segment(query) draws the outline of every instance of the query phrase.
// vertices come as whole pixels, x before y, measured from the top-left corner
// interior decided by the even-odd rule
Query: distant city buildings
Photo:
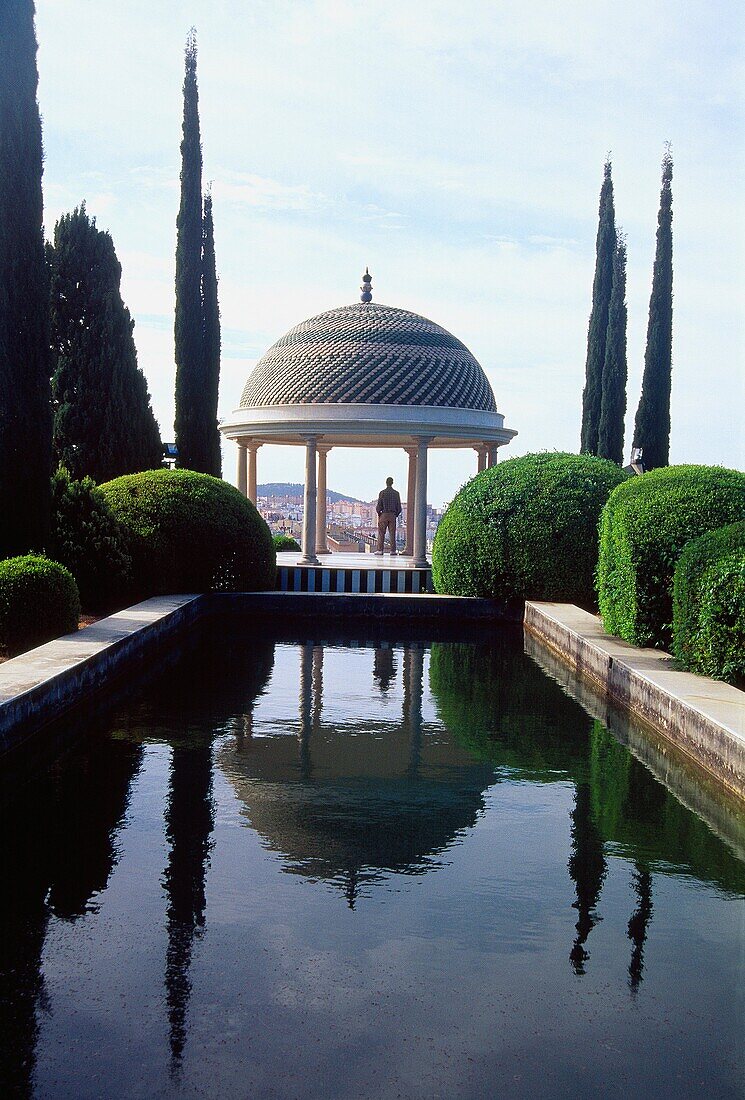
[[[366,502],[346,498],[336,499],[337,494],[328,494],[327,499],[327,533],[328,543],[332,550],[351,552],[370,552],[376,547],[378,530],[378,518],[376,512],[376,501]],[[288,492],[275,491],[270,495],[262,495],[260,486],[257,498],[257,507],[273,533],[289,535],[301,543],[304,510],[302,492],[288,486]],[[427,517],[426,534],[428,552],[431,548],[436,531],[444,511],[427,504]],[[403,511],[397,526],[397,542],[400,550],[406,544],[406,502],[402,502]]]

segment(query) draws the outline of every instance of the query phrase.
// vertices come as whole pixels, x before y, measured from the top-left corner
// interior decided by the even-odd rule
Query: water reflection
[[[558,969],[573,989],[588,988],[599,970],[602,917],[615,916],[622,953],[613,984],[605,971],[600,977],[626,1003],[636,997],[647,1012],[649,944],[664,917],[660,875],[689,876],[729,897],[745,895],[745,866],[592,716],[503,635],[478,643],[412,643],[339,649],[316,636],[289,647],[255,635],[239,643],[218,624],[204,647],[112,723],[26,791],[0,819],[3,882],[12,886],[0,913],[0,1054],[3,1094],[31,1095],[41,1023],[48,1006],[41,964],[47,936],[53,922],[88,922],[74,949],[92,952],[97,912],[117,861],[133,783],[143,765],[143,745],[155,743],[168,771],[158,788],[156,812],[162,814],[165,851],[152,875],[163,889],[152,943],[158,959],[152,975],[143,952],[141,981],[168,1034],[168,1046],[159,1039],[173,1090],[191,1087],[198,1028],[217,1002],[197,1002],[201,983],[193,987],[198,942],[210,925],[210,908],[234,873],[223,861],[222,880],[206,882],[221,829],[235,828],[235,796],[242,825],[231,838],[236,850],[248,851],[246,823],[256,831],[267,851],[264,887],[277,870],[331,890],[320,911],[329,920],[328,941],[336,951],[336,931],[353,958],[386,907],[368,903],[403,884],[393,876],[418,876],[416,900],[444,959],[450,949],[447,924],[455,907],[466,946],[499,976],[493,953],[497,927],[510,943],[531,917],[528,908],[552,916],[542,894],[558,899],[559,921],[544,920],[542,948],[548,955],[556,936]],[[485,813],[490,817],[479,837],[504,841],[500,796],[506,800],[518,783],[545,791],[554,783],[562,820],[558,886],[521,879],[518,891],[500,866],[467,867],[466,838]],[[261,921],[286,923],[287,878],[279,901],[265,901]],[[230,970],[236,956],[219,952],[220,921],[214,921],[211,949],[216,970]],[[470,956],[460,941],[449,963],[456,978]],[[620,872],[629,879],[622,909],[610,885]],[[471,892],[485,887],[473,904],[482,921],[469,940]],[[531,858],[530,840],[515,832],[507,842]],[[298,954],[319,949],[296,930]],[[429,874],[460,862],[464,877]],[[498,963],[506,972],[514,960],[505,952]],[[435,897],[424,888],[428,877],[437,883]],[[254,863],[241,871],[253,883]],[[376,993],[376,975],[364,993]],[[327,891],[314,890],[309,906]]]
[[[606,850],[629,857],[635,865],[631,884],[637,905],[628,922],[628,936],[632,946],[628,974],[631,992],[638,990],[644,974],[644,949],[653,915],[653,874],[690,874],[740,896],[745,894],[745,867],[694,814],[687,810],[639,761],[535,663],[527,660],[502,636],[478,645],[432,644],[430,684],[441,719],[459,743],[495,768],[496,776],[545,783],[570,780],[576,790],[570,820],[572,850],[567,869],[575,887],[576,936],[568,954],[575,974],[584,975],[590,956],[589,937],[602,916],[599,909],[607,869]]]
[[[352,727],[337,719],[323,720],[323,646],[308,641],[300,647],[298,677],[298,726],[293,736],[285,729],[271,736],[253,737],[248,745],[245,735],[221,746],[216,761],[231,781],[248,821],[272,851],[282,853],[285,871],[333,884],[353,909],[362,890],[394,873],[420,874],[437,866],[437,858],[465,829],[472,828],[484,806],[483,793],[494,780],[493,768],[478,761],[434,726],[423,736],[424,646],[414,643],[397,650],[379,645],[373,652],[372,680],[381,691],[388,691],[397,671],[396,652],[402,657],[402,702],[398,717],[374,711]],[[249,717],[246,724],[254,729],[255,718]]]
[[[5,889],[0,914],[0,1083],[3,1095],[31,1096],[40,1015],[48,1009],[41,962],[47,928],[52,917],[71,922],[97,911],[97,897],[104,891],[118,858],[116,838],[127,810],[131,785],[141,765],[142,748],[125,740],[100,738],[92,741],[86,753],[63,761],[38,778],[32,788],[24,788],[0,808],[0,872]]]

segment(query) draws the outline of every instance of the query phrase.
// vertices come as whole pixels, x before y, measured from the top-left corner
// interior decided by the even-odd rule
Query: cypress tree
[[[614,261],[617,243],[616,236],[613,188],[610,156],[604,164],[604,178],[600,193],[598,229],[596,243],[596,264],[593,288],[592,308],[589,320],[585,386],[583,394],[583,403],[581,437],[581,453],[597,454],[602,395],[602,380],[608,324],[609,307],[612,288]]]
[[[121,269],[110,234],[96,228],[95,219],[89,219],[84,205],[61,218],[55,227],[54,242],[47,250],[51,279],[51,338],[54,361],[52,392],[54,413],[53,456],[77,480],[89,476],[99,483],[126,473],[159,467],[162,459],[162,446],[145,379],[137,364],[137,355],[132,333],[134,324],[120,294]]]
[[[641,397],[636,413],[633,446],[641,448],[645,469],[651,469],[669,465],[670,408],[672,353],[672,197],[671,184],[673,172],[672,152],[668,146],[662,161],[662,181],[655,256]]]
[[[207,370],[208,387],[203,397],[205,405],[206,426],[211,464],[207,471],[217,477],[221,477],[221,449],[217,418],[221,346],[219,305],[214,240],[214,231],[211,194],[207,194],[204,199],[202,289],[204,358]]]
[[[213,458],[206,405],[210,389],[204,351],[202,285],[203,220],[202,215],[202,159],[198,107],[196,31],[192,28],[187,39],[185,56],[184,100],[180,207],[177,220],[175,342],[176,376],[175,401],[175,433],[180,467],[211,473]]]
[[[627,345],[626,265],[627,257],[625,239],[620,232],[614,262],[612,289],[610,301],[602,383],[601,411],[599,427],[598,452],[599,456],[621,464],[623,459],[624,423],[626,409]]]
[[[51,513],[51,434],[48,281],[44,255],[42,180],[43,159],[41,125],[37,100],[37,52],[33,0],[2,0],[0,7],[0,557],[43,549],[49,532]]]

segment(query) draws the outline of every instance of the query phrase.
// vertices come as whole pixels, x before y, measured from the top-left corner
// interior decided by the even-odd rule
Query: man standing
[[[400,495],[393,487],[393,478],[389,476],[386,480],[386,488],[380,492],[376,508],[378,516],[378,541],[376,554],[382,556],[386,530],[389,534],[390,548],[390,553],[396,555],[396,521],[402,510]]]

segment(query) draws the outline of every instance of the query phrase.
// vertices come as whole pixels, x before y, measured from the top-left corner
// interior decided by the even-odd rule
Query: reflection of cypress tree
[[[211,845],[210,836],[214,826],[212,792],[212,751],[210,745],[200,744],[193,747],[177,746],[173,749],[168,801],[166,811],[166,835],[170,845],[169,861],[164,877],[164,886],[168,897],[167,918],[168,941],[165,979],[173,1070],[177,1070],[183,1053],[186,1035],[186,1016],[191,988],[189,973],[195,936],[204,925],[206,903],[205,890],[205,877]]]
[[[628,924],[628,936],[633,945],[629,968],[629,985],[632,992],[636,992],[642,980],[643,972],[643,955],[647,932],[653,910],[651,885],[652,877],[648,868],[637,864],[634,876],[633,888],[637,898],[637,907]]]
[[[65,760],[63,766],[51,770],[20,793],[0,816],[0,839],[13,838],[3,845],[0,872],[5,883],[13,884],[0,910],[0,1095],[31,1096],[38,1030],[37,1015],[45,996],[41,962],[47,926],[51,914],[72,920],[86,912],[91,896],[104,890],[117,859],[115,839],[128,805],[131,783],[141,761],[142,747],[126,742],[92,738],[83,751]]]
[[[575,787],[575,807],[571,815],[572,852],[568,865],[570,875],[575,884],[576,900],[572,906],[579,911],[576,926],[577,935],[570,956],[575,974],[583,974],[589,954],[584,947],[591,931],[600,919],[595,912],[607,871],[603,850],[603,840],[592,813],[591,787],[582,782]]]

